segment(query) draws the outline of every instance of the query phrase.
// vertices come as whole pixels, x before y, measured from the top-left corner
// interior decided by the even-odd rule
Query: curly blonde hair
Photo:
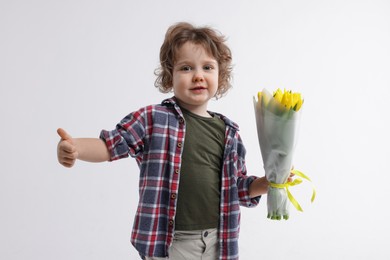
[[[167,93],[172,91],[173,68],[178,50],[184,43],[189,42],[196,44],[200,44],[211,55],[218,61],[219,73],[218,89],[215,96],[217,98],[221,97],[232,87],[231,83],[232,77],[232,64],[231,66],[232,56],[229,47],[225,44],[226,40],[224,36],[215,30],[209,27],[196,27],[191,24],[185,22],[181,22],[173,25],[167,29],[164,41],[160,49],[160,67],[155,70],[155,74],[157,78],[154,85],[163,93]]]

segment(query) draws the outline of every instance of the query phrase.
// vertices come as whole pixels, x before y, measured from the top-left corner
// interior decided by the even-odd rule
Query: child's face
[[[192,112],[204,116],[208,116],[207,111],[207,105],[209,100],[215,96],[218,88],[218,63],[214,57],[209,55],[205,49],[200,45],[194,44],[190,42],[186,42],[178,51],[173,70],[173,78],[172,82],[174,95],[178,99],[179,105]]]

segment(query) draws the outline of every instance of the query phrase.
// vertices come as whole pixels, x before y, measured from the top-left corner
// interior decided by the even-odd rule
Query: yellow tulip
[[[294,111],[298,111],[301,107],[303,103],[303,101],[300,93],[293,93],[291,90],[287,91],[284,89],[283,93],[280,89],[278,89],[274,92],[273,96],[275,100],[288,110],[293,109]]]
[[[290,109],[291,105],[291,97],[290,92],[286,92],[286,90],[284,90],[283,96],[281,102],[281,103],[286,109]]]
[[[259,104],[262,103],[263,103],[263,104],[265,107],[268,106],[269,100],[265,94],[264,96],[262,92],[258,92],[258,100]]]
[[[273,97],[278,101],[281,103],[283,96],[283,95],[282,91],[278,88],[274,93]]]
[[[293,109],[296,111],[298,111],[301,107],[303,103],[303,100],[301,99],[300,98],[296,104]]]
[[[293,99],[292,108],[296,111],[298,111],[302,105],[303,101],[300,93],[293,93]]]
[[[258,92],[258,101],[261,101],[262,97],[262,92]]]

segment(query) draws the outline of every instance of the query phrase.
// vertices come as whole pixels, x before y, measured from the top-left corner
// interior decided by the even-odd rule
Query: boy
[[[257,205],[261,195],[267,193],[268,183],[265,177],[259,178],[246,176],[245,157],[245,150],[238,132],[238,126],[226,117],[218,113],[208,111],[207,107],[209,99],[221,97],[230,88],[231,70],[231,50],[226,46],[224,37],[209,27],[197,28],[187,23],[179,23],[169,27],[160,51],[160,69],[156,71],[157,79],[155,84],[163,93],[174,92],[174,97],[165,100],[159,105],[150,105],[128,115],[118,124],[115,130],[101,132],[100,138],[82,138],[74,139],[62,129],[57,129],[61,139],[58,145],[58,161],[66,167],[72,167],[77,159],[93,162],[111,161],[130,156],[135,157],[140,169],[139,192],[140,196],[131,237],[131,242],[138,251],[142,259],[152,260],[165,259],[181,260],[186,259],[238,259],[238,240],[240,213],[239,205],[250,207]]]

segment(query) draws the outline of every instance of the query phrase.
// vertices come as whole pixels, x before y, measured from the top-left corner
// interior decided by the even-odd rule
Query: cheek
[[[220,79],[218,73],[213,79],[214,83],[218,86],[219,85],[219,81]]]
[[[173,78],[172,83],[175,85],[180,85],[187,84],[192,81],[190,76],[188,75],[177,75],[177,76]]]
[[[181,82],[180,81],[179,77],[174,75],[172,78],[171,84],[173,87],[179,83],[177,82]]]

